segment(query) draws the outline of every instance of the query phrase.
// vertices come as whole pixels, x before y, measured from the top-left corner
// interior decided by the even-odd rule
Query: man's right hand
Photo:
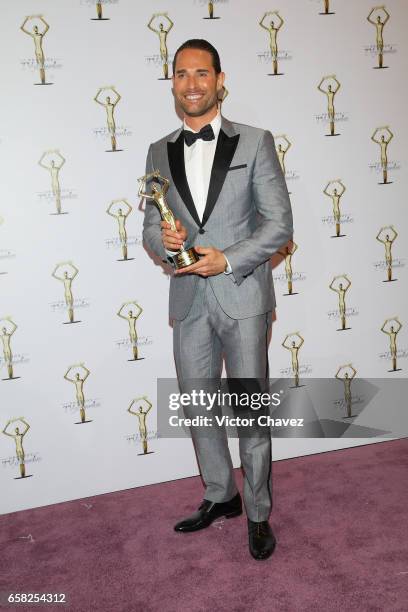
[[[187,237],[187,231],[185,227],[181,223],[179,220],[176,220],[176,225],[177,231],[172,231],[169,223],[165,221],[161,221],[162,235],[162,241],[165,249],[169,251],[179,251]]]

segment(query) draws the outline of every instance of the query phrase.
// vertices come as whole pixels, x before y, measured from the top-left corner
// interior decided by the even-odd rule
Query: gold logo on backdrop
[[[277,154],[283,174],[286,176],[285,159],[286,154],[289,149],[292,145],[288,138],[286,134],[275,135],[275,146]],[[283,142],[279,142],[280,139]]]
[[[69,367],[64,375],[64,379],[74,384],[75,385],[76,397],[77,403],[80,410],[80,414],[81,424],[92,421],[86,420],[85,409],[84,384],[88,377],[90,373],[89,369],[82,363],[74,364]]]
[[[128,326],[129,336],[130,342],[132,349],[133,358],[128,361],[144,359],[144,358],[139,357],[137,341],[138,339],[136,328],[136,322],[139,317],[143,311],[140,305],[135,301],[131,301],[122,304],[122,305],[117,313],[117,315],[128,322]],[[127,307],[127,314],[124,313],[125,307]]]
[[[330,289],[334,291],[338,294],[338,305],[341,322],[341,330],[351,329],[346,327],[346,302],[345,304],[346,293],[349,289],[351,285],[351,282],[345,274],[335,276],[329,286]]]
[[[383,282],[390,282],[397,279],[392,279],[392,246],[394,242],[398,235],[394,227],[392,226],[385,226],[381,228],[376,237],[378,241],[384,244],[385,252],[385,261],[387,269],[387,280]]]
[[[269,33],[269,42],[272,61],[273,76],[280,74],[283,74],[278,72],[278,51],[277,36],[279,31],[283,25],[285,20],[280,16],[278,11],[267,11],[264,15],[258,24]],[[268,25],[264,24],[267,17],[271,18]]]
[[[389,126],[381,126],[376,128],[371,137],[372,141],[379,145],[380,149],[380,160],[383,176],[383,183],[379,184],[388,184],[388,146],[394,135],[390,130]]]
[[[333,212],[333,216],[335,223],[335,230],[336,232],[335,237],[341,237],[345,235],[340,233],[340,222],[341,218],[340,205],[340,200],[344,193],[346,189],[344,185],[340,179],[334,179],[336,180],[329,181],[323,191],[324,194],[332,199]],[[329,192],[329,187],[332,187],[330,191]]]
[[[319,91],[326,95],[327,99],[327,113],[330,125],[330,134],[326,134],[332,136],[339,135],[335,133],[335,114],[334,99],[336,94],[341,86],[335,75],[329,75],[323,76],[318,86]],[[323,86],[324,82],[326,84],[325,89]]]
[[[169,80],[168,71],[168,57],[167,40],[167,36],[174,25],[167,12],[163,13],[154,13],[149,22],[147,26],[150,30],[158,35],[159,39],[160,51],[160,55],[162,63],[163,69],[163,80]],[[163,20],[159,20],[158,27],[154,27],[153,23],[157,23],[157,19],[163,16]],[[163,21],[167,21],[167,28],[166,30]]]
[[[41,83],[37,83],[42,85],[51,84],[46,82],[45,71],[45,58],[43,48],[43,39],[50,27],[42,15],[32,15],[26,17],[20,28],[23,32],[32,37],[35,48],[35,55],[37,66],[39,69]],[[26,29],[26,23],[33,20],[37,20],[37,23],[33,25],[32,31]],[[38,23],[39,21],[43,25],[43,29],[41,32]]]
[[[302,346],[304,342],[304,338],[300,334],[299,332],[295,332],[287,335],[281,345],[286,349],[290,351],[291,355],[291,360],[292,370],[294,377],[294,386],[299,388],[299,351]],[[287,341],[291,338],[290,343]]]
[[[111,141],[111,150],[108,152],[114,152],[118,151],[117,147],[116,134],[116,126],[115,122],[114,115],[115,108],[121,98],[120,94],[118,93],[113,85],[100,88],[94,98],[94,101],[105,108],[106,112],[107,127],[110,135]],[[101,93],[106,91],[114,93],[114,99],[111,95],[107,95],[104,102],[100,100]]]
[[[376,29],[376,46],[378,57],[378,64],[377,68],[386,68],[383,64],[383,55],[384,47],[383,32],[385,24],[389,21],[390,16],[386,9],[384,5],[380,6],[373,7],[368,16],[367,15],[367,19]]]
[[[0,319],[0,338],[2,343],[4,362],[7,368],[8,378],[2,380],[9,380],[19,378],[14,376],[13,363],[13,355],[11,347],[11,339],[16,330],[18,326],[13,322],[11,318],[7,316]]]
[[[344,385],[344,396],[346,408],[346,414],[344,418],[351,418],[352,416],[351,408],[352,404],[351,387],[351,383],[357,372],[350,362],[349,364],[341,365],[338,369],[335,378],[342,381]],[[341,377],[340,372],[344,372]]]
[[[66,161],[58,149],[45,151],[38,162],[41,167],[49,171],[51,179],[51,186],[53,195],[55,200],[56,214],[62,214],[61,205],[61,190],[59,180],[59,172]]]
[[[392,361],[392,368],[389,372],[401,371],[401,368],[397,368],[397,335],[401,329],[402,325],[398,318],[399,317],[387,318],[381,329],[381,331],[389,336],[389,346],[390,354]]]
[[[292,261],[292,257],[297,250],[298,246],[295,242],[291,241],[292,246],[287,246],[284,251],[278,251],[278,253],[284,257],[285,263],[285,269],[286,277],[288,285],[288,295],[294,295],[293,290],[293,278]]]
[[[109,206],[106,212],[111,216],[117,220],[118,226],[119,238],[121,246],[122,251],[123,261],[129,260],[128,259],[127,238],[126,223],[127,218],[132,211],[132,207],[127,200],[123,198],[124,199],[117,199],[112,201]]]
[[[25,463],[25,454],[23,446],[23,439],[26,434],[30,428],[30,426],[24,417],[17,417],[7,421],[6,425],[2,431],[2,433],[8,436],[13,438],[15,443],[17,460],[19,461],[20,478],[26,478]],[[20,432],[20,427],[15,427],[13,434],[7,431],[11,423],[21,422],[24,426],[24,430]]]
[[[74,311],[73,306],[74,300],[72,292],[72,283],[79,271],[71,261],[65,261],[57,264],[52,272],[52,276],[63,283],[64,289],[64,295],[65,301],[68,311],[69,323],[75,323],[79,321],[74,321]]]
[[[128,409],[129,413],[138,417],[139,425],[139,432],[142,443],[143,451],[144,452],[139,454],[149,454],[154,451],[148,451],[147,429],[146,420],[147,415],[152,408],[152,404],[145,395],[144,396],[133,399]],[[133,405],[139,403],[136,411],[132,410]],[[144,404],[145,408],[142,408]]]

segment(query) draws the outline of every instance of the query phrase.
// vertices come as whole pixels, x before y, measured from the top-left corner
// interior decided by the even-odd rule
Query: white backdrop
[[[27,478],[20,478],[14,440],[0,433],[1,513],[198,474],[191,440],[155,439],[156,377],[175,377],[171,333],[167,318],[168,276],[148,258],[141,243],[143,215],[137,196],[137,177],[144,173],[147,145],[178,127],[171,90],[171,81],[161,80],[158,37],[146,27],[153,13],[167,11],[175,25],[166,38],[170,56],[183,41],[194,36],[209,39],[219,51],[229,94],[222,107],[226,118],[271,130],[274,135],[286,134],[292,145],[285,158],[298,249],[292,259],[296,295],[288,296],[283,262],[274,271],[278,306],[270,351],[271,377],[289,375],[290,354],[280,346],[286,334],[299,330],[305,341],[300,353],[301,375],[332,378],[340,365],[351,362],[361,377],[405,376],[408,348],[406,314],[406,206],[407,180],[406,49],[407,8],[405,0],[390,0],[386,6],[391,18],[384,28],[384,70],[376,69],[375,28],[366,20],[373,3],[331,0],[331,15],[319,15],[324,3],[316,0],[280,0],[279,11],[285,22],[278,34],[280,76],[268,76],[271,70],[268,35],[258,24],[265,12],[276,8],[267,1],[226,0],[214,3],[216,19],[208,19],[207,3],[196,0],[153,0],[146,4],[120,0],[102,3],[105,20],[97,21],[95,3],[82,1],[20,0],[2,12],[3,93],[1,97],[0,132],[1,170],[0,237],[0,317],[10,316],[18,328],[11,338],[14,378],[10,380],[4,357],[0,365],[0,430],[12,419],[23,415],[31,427],[24,439]],[[277,459],[375,441],[359,439],[319,440],[274,440],[273,455]],[[32,38],[19,29],[26,15],[41,13],[50,27],[43,40],[48,85],[40,85]],[[92,100],[100,87],[113,84],[122,97],[115,109],[118,151],[111,154],[104,109]],[[58,149],[66,161],[59,174],[64,215],[49,214],[55,212],[49,172],[38,164],[44,151]],[[131,361],[126,322],[115,315],[122,303],[135,299],[144,310],[137,322],[141,361]],[[105,213],[111,200],[126,198],[134,209],[127,220],[129,261],[118,261],[121,257],[116,221]],[[73,282],[75,324],[69,325],[62,283],[50,276],[55,265],[70,259],[80,271]],[[332,239],[331,200],[322,193],[328,181],[341,178],[347,189],[341,200],[344,238]],[[88,423],[80,425],[74,385],[63,379],[68,367],[82,361],[91,373],[84,385]],[[329,126],[322,118],[327,109],[326,97],[316,89],[323,75],[335,74],[341,85],[335,97],[337,137],[327,137]],[[147,418],[150,454],[142,456],[136,417],[126,411],[132,399],[145,394],[154,404]],[[352,282],[347,298],[349,331],[338,332],[337,295],[327,288],[335,275],[346,273]],[[369,139],[376,128],[387,124],[395,135],[388,148],[390,185],[381,185],[379,147]],[[385,283],[384,248],[375,238],[381,226],[394,225],[399,235],[393,246],[395,282]],[[379,331],[386,318],[399,316],[403,326],[398,336],[399,373],[389,372],[388,337]],[[231,442],[235,465],[239,465],[236,441]]]

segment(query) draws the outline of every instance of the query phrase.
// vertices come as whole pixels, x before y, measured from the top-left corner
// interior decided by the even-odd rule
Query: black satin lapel
[[[219,135],[212,168],[207,200],[202,222],[201,226],[204,226],[212,212],[219,196],[239,140],[240,133],[229,138],[221,128]]]
[[[191,215],[198,225],[200,225],[200,221],[195,207],[186,176],[184,158],[184,143],[183,134],[182,131],[176,142],[168,142],[167,147],[169,164],[173,181],[175,186]]]

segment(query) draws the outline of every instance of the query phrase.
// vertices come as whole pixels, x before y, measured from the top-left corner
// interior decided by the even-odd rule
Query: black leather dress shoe
[[[229,518],[235,517],[242,514],[242,503],[240,494],[238,492],[232,499],[227,502],[219,503],[212,502],[204,499],[199,507],[198,511],[189,517],[177,523],[174,527],[175,531],[182,532],[193,532],[207,527],[216,519],[222,516]]]
[[[250,521],[248,518],[248,526],[249,548],[251,554],[255,559],[260,560],[267,559],[274,551],[276,544],[276,540],[271,527],[268,521],[256,522]]]

